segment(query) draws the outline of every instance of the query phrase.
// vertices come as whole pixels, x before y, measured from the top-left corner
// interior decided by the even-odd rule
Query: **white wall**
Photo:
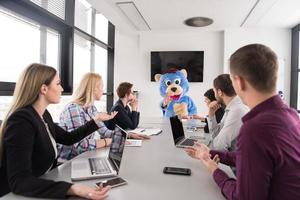
[[[204,114],[208,111],[203,101],[203,94],[207,89],[212,87],[212,82],[215,77],[223,71],[223,32],[201,32],[197,31],[193,32],[142,32],[139,36],[125,35],[116,31],[115,54],[115,88],[121,81],[129,81],[133,83],[136,90],[140,91],[139,98],[141,115],[147,117],[162,116],[159,106],[159,104],[162,98],[159,94],[158,83],[152,82],[150,80],[150,51],[164,51],[168,50],[173,51],[184,51],[193,50],[204,51],[204,79],[203,83],[190,83],[190,90],[188,94],[194,101],[198,107],[198,111],[200,114]]]
[[[283,73],[283,77],[279,77],[284,79],[282,83],[279,83],[278,87],[283,89],[286,102],[289,103],[290,99],[290,85],[291,63],[291,29],[267,29],[247,28],[249,29],[243,28],[235,28],[233,29],[226,29],[224,32],[224,72],[228,72],[228,61],[231,54],[235,52],[238,48],[251,43],[260,43],[269,46],[277,55],[280,62],[280,67],[284,66]]]
[[[234,51],[243,46],[250,43],[262,43],[272,48],[276,53],[280,60],[284,60],[284,92],[286,101],[289,103],[290,88],[290,72],[291,42],[291,33],[289,29],[254,29],[237,28],[233,29],[227,29],[223,32],[213,31],[200,31],[186,32],[162,31],[142,32],[138,35],[126,34],[123,32],[116,30],[115,55],[115,89],[121,81],[128,81],[133,83],[136,90],[140,90],[139,98],[141,115],[145,117],[150,117],[161,116],[161,112],[159,107],[159,103],[162,98],[159,94],[158,83],[150,82],[150,51],[171,51],[204,50],[204,79],[203,83],[190,83],[190,90],[188,94],[194,100],[197,105],[199,114],[205,114],[207,109],[203,101],[203,94],[207,89],[212,87],[212,82],[215,77],[222,73],[228,73],[228,60],[230,56]]]

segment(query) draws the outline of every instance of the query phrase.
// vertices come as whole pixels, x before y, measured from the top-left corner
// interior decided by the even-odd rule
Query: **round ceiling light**
[[[190,18],[184,21],[184,25],[185,24],[189,26],[196,27],[202,27],[207,26],[213,23],[213,20],[209,18],[203,17],[192,17],[194,18]]]

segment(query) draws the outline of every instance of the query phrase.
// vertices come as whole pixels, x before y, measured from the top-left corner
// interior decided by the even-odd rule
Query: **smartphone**
[[[163,171],[163,173],[170,174],[186,175],[191,175],[191,170],[187,168],[170,167],[169,167],[165,167]]]
[[[105,187],[109,185],[109,186],[114,187],[120,186],[128,183],[127,182],[127,181],[119,177],[115,177],[117,178],[114,178],[106,180],[99,182],[96,183],[96,185],[100,187],[101,183],[103,187]]]

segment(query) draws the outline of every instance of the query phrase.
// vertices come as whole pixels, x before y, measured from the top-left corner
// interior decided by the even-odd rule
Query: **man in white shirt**
[[[213,83],[215,96],[217,100],[210,103],[209,106],[208,121],[209,133],[212,134],[212,140],[210,144],[211,149],[218,150],[224,150],[233,151],[235,148],[235,143],[242,123],[241,119],[249,110],[242,102],[236,94],[231,81],[229,74],[223,74],[215,78]],[[221,105],[225,105],[225,112],[220,123],[217,123],[215,115],[216,110],[218,110]]]

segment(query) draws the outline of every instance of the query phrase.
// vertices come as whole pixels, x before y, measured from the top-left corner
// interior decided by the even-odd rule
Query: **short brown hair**
[[[260,44],[252,44],[239,48],[235,53],[231,55],[230,60],[230,72],[235,75],[238,75],[242,77],[250,83],[252,87],[259,91],[264,92],[271,92],[276,88],[276,84],[278,67],[277,55],[268,47],[264,45]]]
[[[126,94],[130,94],[130,90],[132,87],[134,85],[128,82],[123,82],[121,83],[120,83],[117,89],[117,94],[119,98],[124,98]]]
[[[214,79],[213,84],[215,89],[217,90],[219,89],[228,96],[231,97],[236,95],[236,93],[233,87],[231,79],[229,74],[222,74],[220,75]]]

